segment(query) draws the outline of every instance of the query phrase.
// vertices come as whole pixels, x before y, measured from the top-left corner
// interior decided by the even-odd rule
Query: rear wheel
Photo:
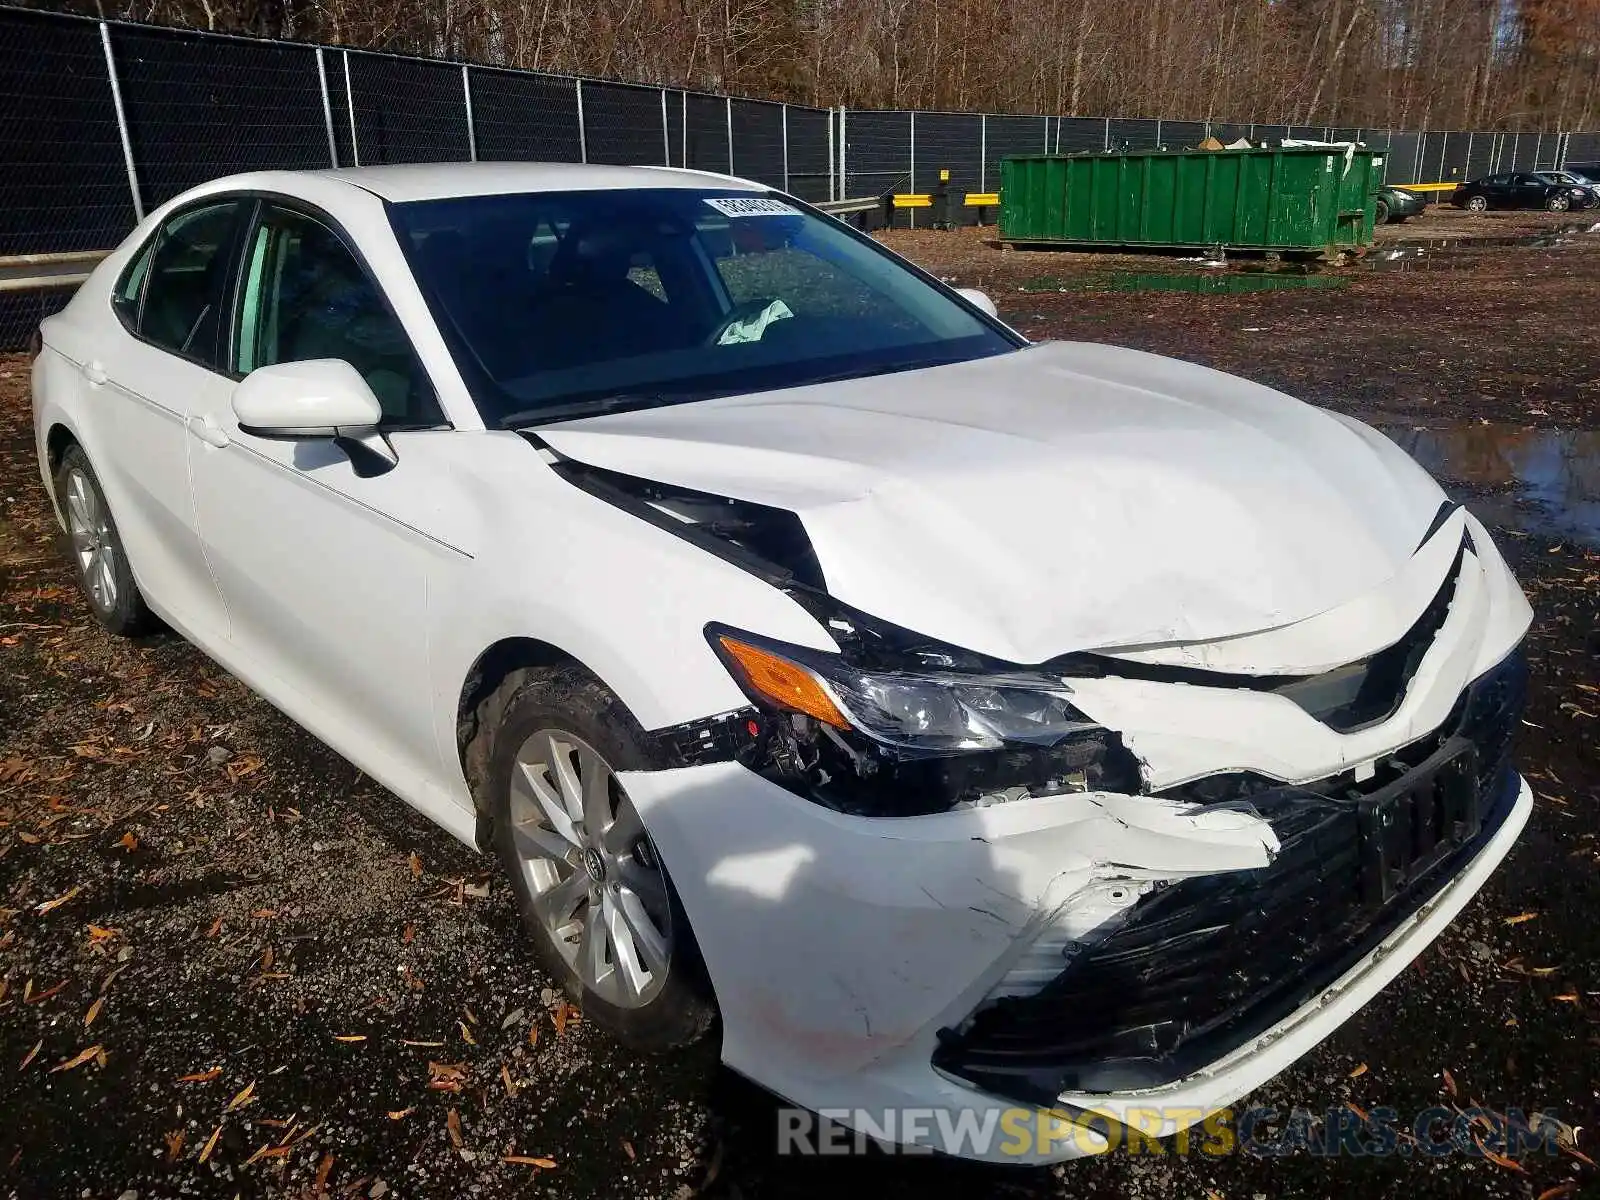
[[[1565,194],[1558,193],[1549,197],[1545,203],[1545,210],[1553,213],[1569,211],[1571,205],[1571,198]]]
[[[78,582],[96,619],[112,634],[131,637],[151,632],[159,623],[137,587],[117,528],[96,475],[79,445],[67,446],[55,477],[56,496],[70,537],[73,563]]]
[[[475,786],[484,789],[493,825],[495,848],[512,883],[521,915],[541,963],[589,1018],[631,1045],[652,1051],[688,1044],[706,1033],[715,1018],[714,1003],[687,917],[635,806],[616,776],[619,772],[656,766],[642,729],[608,688],[574,667],[514,671],[479,708],[479,724],[467,757],[487,767]]]
[[[1476,195],[1469,197],[1466,201],[1465,206],[1467,210],[1476,213],[1482,213],[1488,210],[1489,204],[1486,196],[1480,195]]]
[[[1390,209],[1386,200],[1379,198],[1375,204],[1375,225],[1382,225],[1390,222]]]

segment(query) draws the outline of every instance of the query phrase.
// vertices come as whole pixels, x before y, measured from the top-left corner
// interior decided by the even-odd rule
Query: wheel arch
[[[480,752],[473,753],[474,742],[480,729],[480,707],[514,670],[554,667],[574,667],[605,684],[601,677],[577,657],[550,642],[527,636],[508,636],[498,640],[479,652],[458,690],[455,730],[458,760],[466,780],[478,821],[478,841],[481,847],[488,847],[488,821],[487,798],[481,785],[487,768],[487,745],[480,742]]]
[[[45,444],[47,466],[52,476],[59,470],[66,450],[72,445],[82,445],[75,432],[63,422],[57,421],[50,425],[46,435]]]

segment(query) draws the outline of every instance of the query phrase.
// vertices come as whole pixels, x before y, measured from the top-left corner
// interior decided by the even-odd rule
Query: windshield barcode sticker
[[[733,198],[705,198],[704,202],[726,217],[773,216],[788,216],[797,215],[797,210],[783,201],[760,197],[737,197]]]

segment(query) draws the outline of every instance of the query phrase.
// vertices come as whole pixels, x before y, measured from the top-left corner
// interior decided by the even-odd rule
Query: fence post
[[[666,88],[661,88],[660,93],[660,102],[663,143],[664,165],[671,167],[669,119]]]
[[[688,142],[687,115],[688,108],[687,101],[688,91],[680,91],[682,106],[680,117],[682,138],[681,164],[684,168],[688,167]]]
[[[840,200],[838,192],[836,148],[835,137],[835,113],[831,106],[828,111],[827,128],[828,175],[829,189],[829,200]]]
[[[987,192],[987,114],[980,114],[980,149],[979,159],[980,167],[979,192]]]
[[[587,164],[586,126],[583,99],[582,78],[575,79],[576,108],[580,149],[580,162]]]
[[[315,50],[321,98],[330,157],[330,166],[337,168],[339,166],[335,133],[333,123],[329,90],[322,46],[317,46]]]
[[[1108,152],[1112,149],[1110,124],[1111,120],[1108,116],[1105,120],[1104,142],[1103,149]]]
[[[731,97],[725,97],[725,104],[727,139],[728,174],[734,174],[734,145],[732,117]]]
[[[358,136],[353,103],[353,86],[350,65],[349,50],[341,51],[346,94],[347,110],[350,126],[353,165],[359,167],[361,163],[359,151]]]
[[[911,109],[910,116],[909,141],[909,161],[908,190],[912,192],[916,191],[916,111]],[[915,229],[917,213],[915,209],[908,209],[908,226]]]
[[[474,112],[469,70],[467,64],[462,64],[461,68],[463,95],[469,152],[469,161],[475,162],[478,160]]]
[[[1155,122],[1155,146],[1159,149],[1161,145],[1161,121],[1158,117]]]
[[[103,21],[99,23],[103,51],[118,127],[132,203],[137,221],[142,221],[145,214],[118,76],[116,69],[108,25]]]
[[[788,118],[788,106],[785,102],[781,107],[782,133],[782,169],[783,189],[786,194],[790,191],[789,141]]]
[[[839,185],[842,199],[847,198],[848,181],[847,164],[848,147],[846,119],[848,110],[841,104],[839,111]]]

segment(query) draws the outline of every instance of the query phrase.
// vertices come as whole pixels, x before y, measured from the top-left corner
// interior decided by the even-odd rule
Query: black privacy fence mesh
[[[557,161],[684,167],[753,179],[814,203],[948,190],[952,219],[971,222],[980,214],[964,197],[997,190],[1006,156],[1188,148],[1204,140],[1273,142],[1288,138],[1363,142],[1385,152],[1385,177],[1394,182],[1452,182],[1505,171],[1600,162],[1600,132],[1526,133],[1332,128],[1192,120],[893,111],[834,110],[342,48],[220,35],[0,7],[0,349],[14,349],[71,294],[63,288],[33,290],[34,255],[88,255],[114,247],[143,215],[200,182],[243,171],[476,161]],[[933,211],[911,207],[894,212],[899,224],[927,224]]]

